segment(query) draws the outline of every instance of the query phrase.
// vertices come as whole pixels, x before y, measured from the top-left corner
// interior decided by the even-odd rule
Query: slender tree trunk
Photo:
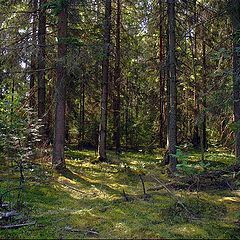
[[[45,98],[46,92],[45,73],[45,69],[46,47],[46,10],[44,6],[46,2],[46,0],[40,0],[39,3],[39,13],[38,34],[38,75],[38,118],[43,120],[42,121],[42,127],[40,130],[40,132],[42,136],[42,141],[43,143],[46,137],[45,134],[45,108],[46,102]]]
[[[105,0],[105,12],[104,33],[104,46],[103,67],[103,82],[102,87],[101,108],[101,116],[99,130],[99,135],[98,150],[99,160],[104,162],[107,158],[106,153],[106,145],[107,123],[107,111],[108,95],[109,73],[109,69],[110,47],[110,40],[111,18],[111,0]]]
[[[159,41],[160,46],[159,53],[159,57],[160,67],[159,78],[160,98],[160,102],[159,109],[160,113],[159,120],[159,139],[160,147],[164,147],[165,145],[164,130],[165,126],[164,109],[164,103],[165,91],[164,64],[164,48],[163,44],[164,40],[163,27],[164,23],[164,19],[163,14],[164,16],[164,10],[162,0],[159,0],[159,13],[160,11],[159,20],[160,20],[159,25],[160,23],[159,30]]]
[[[129,89],[129,81],[127,77],[126,82],[125,95],[126,93],[125,99],[126,97],[125,102],[125,145],[126,149],[128,148],[129,144],[129,126],[130,118],[129,114],[130,116],[129,109],[130,111],[130,106]]]
[[[206,130],[207,124],[206,117],[207,99],[206,94],[207,90],[206,85],[207,70],[206,55],[206,43],[205,36],[204,27],[203,25],[202,42],[202,70],[203,68],[202,80],[203,88],[202,86],[203,91],[202,114],[202,128],[201,126],[202,134],[202,147],[204,150],[204,152],[207,148],[207,134]]]
[[[66,95],[66,99],[65,114],[65,143],[70,144],[70,118],[71,107],[70,106],[70,100]]]
[[[238,0],[231,0],[230,2],[231,4],[230,15],[231,13],[233,32],[233,86],[234,116],[234,122],[237,123],[240,119],[240,56],[239,51],[240,45],[239,41],[240,21],[240,1]],[[240,129],[238,129],[235,133],[235,153],[236,159],[238,164],[240,164]]]
[[[169,92],[170,103],[169,116],[169,128],[168,132],[169,136],[168,138],[169,140],[169,159],[170,169],[172,172],[176,171],[176,167],[177,161],[176,155],[177,135],[177,126],[176,115],[177,113],[176,108],[177,104],[176,85],[176,58],[175,53],[176,47],[175,26],[176,22],[175,15],[175,0],[168,0],[168,12],[169,16],[168,16],[169,38]]]
[[[120,104],[121,106],[120,99],[120,94],[121,74],[121,69],[120,65],[121,55],[120,41],[121,27],[121,1],[117,0],[117,6],[116,25],[116,55],[115,64],[114,83],[114,104],[113,102],[114,110],[114,140],[116,153],[120,153]]]
[[[48,139],[47,140],[47,144],[53,143],[53,112],[54,111],[52,107],[51,108],[51,104],[53,99],[53,90],[54,86],[50,85],[48,90],[47,99],[47,103],[49,103],[49,105],[46,118],[46,135]]]
[[[79,115],[79,131],[78,142],[78,146],[79,150],[83,149],[84,138],[85,134],[85,79],[83,79],[83,82],[81,84],[81,94],[80,98]]]
[[[35,88],[36,70],[36,51],[35,51],[37,43],[36,39],[37,29],[36,23],[37,19],[37,15],[38,1],[36,0],[32,0],[32,8],[33,12],[32,19],[32,49],[31,60],[31,66],[30,85],[30,100],[29,104],[30,108],[34,109],[35,107],[36,102],[35,95]]]
[[[66,4],[58,15],[58,53],[57,74],[55,93],[56,108],[55,109],[55,129],[54,136],[53,159],[53,165],[55,169],[60,170],[65,168],[64,150],[65,138],[65,122],[66,118],[65,114],[66,102],[66,61],[67,47],[66,43],[67,31],[67,7]]]
[[[196,27],[194,32],[194,36],[193,40],[190,34],[191,45],[192,59],[192,63],[194,79],[194,120],[193,135],[192,142],[195,149],[199,149],[201,145],[201,141],[199,131],[199,112],[198,93],[198,89],[197,82],[198,84],[197,73],[197,31]],[[194,19],[193,21],[195,25],[197,22],[197,18],[196,1],[194,1]]]

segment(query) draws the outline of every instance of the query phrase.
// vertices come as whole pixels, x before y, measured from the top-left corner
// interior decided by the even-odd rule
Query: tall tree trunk
[[[51,105],[53,98],[53,90],[54,86],[50,85],[48,90],[47,99],[47,103],[49,103],[46,119],[47,124],[46,125],[46,135],[48,139],[47,140],[47,144],[53,143],[53,127],[54,123],[53,116],[54,109],[52,109]]]
[[[104,46],[103,67],[103,80],[102,87],[101,108],[101,116],[99,130],[99,135],[98,150],[99,160],[104,162],[107,158],[106,153],[106,144],[107,122],[107,111],[108,95],[109,73],[109,69],[110,47],[110,40],[111,18],[111,0],[105,0],[105,11],[104,32]]]
[[[81,84],[80,104],[79,109],[79,129],[78,144],[78,148],[79,150],[83,149],[84,138],[85,134],[85,80],[84,78]]]
[[[39,13],[38,34],[38,84],[38,118],[43,120],[42,121],[42,128],[40,129],[40,133],[42,136],[42,144],[46,138],[45,133],[45,108],[46,102],[45,97],[46,93],[45,72],[45,65],[46,51],[46,10],[44,6],[44,5],[48,1],[44,0],[40,0],[39,3]]]
[[[177,125],[176,116],[177,112],[176,109],[177,105],[176,84],[176,58],[175,53],[176,47],[175,26],[176,22],[175,9],[175,0],[168,0],[168,17],[169,39],[169,97],[170,101],[169,118],[169,128],[168,132],[169,136],[168,135],[169,143],[169,159],[170,169],[172,172],[176,171],[176,167],[177,161],[176,155],[177,135]]]
[[[202,134],[202,147],[204,151],[207,149],[207,140],[206,123],[207,125],[206,117],[207,99],[206,94],[207,90],[206,86],[207,69],[206,56],[206,43],[205,36],[204,27],[203,25],[202,40],[202,67],[203,71],[202,76],[202,80],[203,88],[202,86],[203,91],[202,114],[202,128],[201,126]]]
[[[116,55],[115,64],[114,83],[114,99],[113,97],[114,104],[113,102],[114,110],[114,141],[116,152],[117,153],[121,152],[120,151],[120,103],[120,94],[121,74],[121,69],[120,65],[121,55],[120,41],[121,27],[121,1],[117,0],[117,6],[116,25]]]
[[[160,147],[164,147],[165,145],[164,130],[165,124],[164,111],[164,103],[165,91],[164,64],[164,48],[163,44],[164,38],[163,27],[164,23],[164,19],[163,14],[164,16],[164,10],[162,0],[159,0],[159,21],[160,19],[159,25],[160,23],[159,30],[159,60],[160,64],[159,81],[160,99],[159,103],[159,113],[160,111],[159,118],[159,141]]]
[[[230,2],[231,4],[230,15],[231,13],[233,32],[233,90],[234,112],[234,122],[237,123],[240,119],[240,56],[239,51],[240,45],[239,41],[240,21],[240,1],[238,0],[231,0]],[[238,164],[240,164],[240,129],[238,129],[235,133],[235,153],[236,159]]]
[[[37,15],[38,1],[36,0],[32,0],[32,9],[33,13],[32,18],[32,50],[33,48],[31,55],[31,65],[30,84],[30,99],[29,104],[30,108],[34,109],[35,107],[36,102],[35,95],[35,88],[36,70],[36,51],[35,51],[37,43],[36,38],[37,30],[36,23],[37,19]]]
[[[192,142],[195,149],[199,149],[201,144],[200,136],[199,131],[199,112],[198,93],[198,89],[197,82],[198,84],[197,73],[197,30],[195,27],[194,35],[193,40],[190,33],[190,37],[191,44],[192,60],[192,64],[194,80],[194,118],[193,135]],[[194,15],[193,24],[197,24],[197,17],[196,0],[194,0]]]
[[[58,15],[58,52],[57,75],[55,93],[56,108],[55,109],[55,129],[54,136],[53,159],[53,165],[55,169],[60,170],[65,168],[64,150],[65,138],[65,119],[66,97],[66,79],[67,75],[66,70],[66,62],[67,46],[66,42],[67,32],[67,5],[63,5],[61,11]]]
[[[125,148],[127,149],[129,145],[129,129],[130,115],[129,111],[130,109],[130,105],[129,88],[129,80],[127,77],[126,81],[125,90],[126,97],[125,95],[125,130],[124,128],[125,136]]]

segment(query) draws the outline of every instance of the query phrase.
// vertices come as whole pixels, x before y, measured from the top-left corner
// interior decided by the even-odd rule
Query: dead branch
[[[144,195],[146,195],[146,191],[144,181],[142,175],[140,174],[139,176],[142,184]]]
[[[2,219],[6,219],[19,215],[14,209],[13,211],[2,213],[0,216],[0,221]]]
[[[129,198],[125,192],[124,188],[123,190],[123,195],[125,200],[127,201],[131,200]]]
[[[178,204],[182,206],[182,207],[190,217],[191,219],[195,219],[196,218],[187,208],[179,198],[179,197],[176,196],[165,184],[154,176],[151,176],[154,180],[160,184],[161,184],[161,185],[170,195],[173,199],[177,201]]]
[[[18,224],[10,225],[0,226],[0,229],[14,229],[27,226],[34,225],[37,223],[35,222],[30,222],[26,223]]]

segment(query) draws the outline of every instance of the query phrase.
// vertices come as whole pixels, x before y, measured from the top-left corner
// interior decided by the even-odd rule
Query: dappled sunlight
[[[125,223],[120,222],[116,224],[113,226],[113,233],[118,233],[119,236],[124,235],[122,236],[126,235],[125,236],[131,232],[131,230],[127,224]]]
[[[240,190],[236,190],[238,191],[233,191],[233,195],[234,194],[240,197]]]
[[[235,202],[240,203],[240,197],[224,197],[218,201],[225,202]]]
[[[181,225],[176,225],[170,228],[172,233],[177,234],[175,235],[181,236],[185,238],[205,237],[206,237],[208,233],[201,228],[195,225],[191,224],[183,224]]]
[[[66,159],[67,170],[60,174],[55,172],[46,185],[29,182],[30,190],[26,194],[34,210],[34,215],[39,225],[44,225],[43,229],[32,227],[39,235],[46,236],[46,238],[63,236],[65,238],[138,238],[214,238],[218,236],[235,236],[237,227],[235,222],[238,220],[240,208],[240,191],[219,190],[209,191],[195,191],[179,190],[169,187],[169,192],[164,188],[155,191],[147,190],[160,185],[150,176],[155,176],[166,184],[175,183],[174,179],[169,179],[163,167],[159,163],[159,153],[155,155],[136,153],[127,153],[120,157],[118,163],[92,163],[88,158],[95,159],[94,152],[88,151],[81,153],[74,151],[74,159],[77,155],[80,160]],[[144,196],[142,184],[139,176],[141,173],[148,196]],[[200,156],[198,152],[190,152],[189,156],[196,160]],[[194,219],[189,219],[189,212],[194,215]],[[225,157],[231,162],[231,157],[226,153]],[[30,232],[18,231],[25,236]],[[185,210],[179,203],[180,201],[186,208]],[[109,156],[113,157],[114,153],[110,152]],[[94,235],[89,235],[92,231]]]

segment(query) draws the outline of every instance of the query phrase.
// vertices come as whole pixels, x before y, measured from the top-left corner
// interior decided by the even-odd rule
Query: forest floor
[[[240,239],[240,204],[239,175],[222,171],[230,166],[235,158],[225,150],[210,149],[206,154],[206,159],[204,163],[200,162],[201,155],[197,152],[191,151],[187,153],[181,153],[179,157],[183,159],[183,164],[179,166],[180,174],[174,179],[168,177],[165,168],[160,164],[162,158],[160,152],[149,154],[141,152],[135,153],[126,152],[117,157],[113,152],[109,152],[110,163],[100,163],[95,161],[96,157],[93,151],[78,151],[70,150],[66,151],[68,170],[61,174],[53,173],[48,159],[37,160],[25,167],[25,189],[22,196],[26,206],[23,214],[28,221],[36,224],[16,229],[0,229],[0,239],[12,238],[16,239],[54,239],[101,238],[111,239],[116,238],[156,238],[167,239],[171,238],[180,239],[186,238],[225,239]],[[13,169],[2,165],[0,169],[0,186],[1,194],[7,189],[12,188],[18,184],[18,176]],[[11,201],[11,197],[14,198],[14,192],[5,195],[4,201]],[[0,219],[0,226],[12,224],[14,219],[3,224]],[[205,168],[209,169],[207,174]],[[143,183],[145,187],[145,194],[144,192]]]

